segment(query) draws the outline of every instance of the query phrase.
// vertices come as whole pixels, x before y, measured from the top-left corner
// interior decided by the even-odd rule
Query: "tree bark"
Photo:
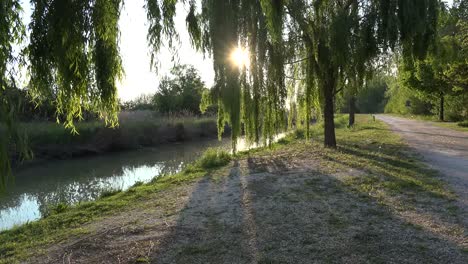
[[[444,121],[444,95],[442,92],[440,95],[440,100],[439,117],[439,121]]]
[[[349,100],[349,121],[348,126],[350,127],[354,126],[355,122],[355,106],[356,98],[353,96],[351,96]]]
[[[324,143],[325,147],[335,148],[336,146],[335,126],[334,121],[334,102],[333,86],[331,83],[327,83],[326,87],[324,87]]]

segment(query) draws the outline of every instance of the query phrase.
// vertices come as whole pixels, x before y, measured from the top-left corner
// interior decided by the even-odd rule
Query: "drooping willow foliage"
[[[97,113],[111,126],[117,126],[118,98],[116,85],[123,73],[119,47],[119,37],[120,33],[118,23],[123,3],[122,0],[32,0],[31,5],[33,10],[30,26],[29,45],[23,52],[24,56],[15,56],[12,46],[19,46],[25,35],[25,26],[22,22],[20,0],[1,0],[0,6],[0,76],[1,92],[14,85],[15,79],[11,71],[11,65],[16,65],[22,61],[26,61],[30,78],[28,91],[35,101],[53,100],[59,117],[66,127],[74,131],[74,121],[81,119],[84,110]],[[169,40],[176,38],[173,19],[177,0],[147,0],[146,5],[149,23],[148,41],[153,55],[160,49],[164,35]],[[2,180],[6,179],[10,167],[8,149],[12,144],[17,149],[26,138],[18,134],[19,130],[15,129],[13,115],[19,104],[2,95],[0,109],[0,130],[1,134],[0,159],[0,175]]]
[[[43,96],[50,98],[55,98],[58,114],[65,115],[66,126],[73,129],[73,120],[81,118],[83,108],[97,112],[113,125],[117,123],[117,103],[116,82],[122,74],[121,58],[119,53],[118,42],[119,33],[118,24],[121,6],[121,0],[104,0],[86,1],[64,0],[40,0],[34,2],[34,11],[32,15],[30,43],[28,50],[28,56],[30,63],[29,70],[31,78],[29,90],[34,97],[39,98]]]
[[[226,1],[206,0],[201,3],[201,14],[192,17],[199,17],[200,19],[191,24],[197,24],[199,29],[189,30],[194,41],[200,44],[201,49],[210,53],[213,58],[216,84],[210,95],[218,102],[218,122],[219,134],[223,132],[225,124],[230,124],[233,150],[236,151],[236,142],[242,131],[249,142],[262,143],[272,142],[273,136],[285,129],[287,124],[285,103],[287,92],[284,78],[284,61],[282,32],[283,26],[283,20],[270,23],[266,20],[265,11],[274,14],[279,14],[283,12],[282,1],[256,1],[240,0]],[[238,46],[245,47],[249,52],[250,62],[248,66],[240,68],[229,60],[231,54]],[[190,10],[196,10],[194,1]]]
[[[212,55],[215,74],[215,86],[210,95],[204,95],[204,102],[218,102],[218,125],[220,135],[227,123],[231,126],[234,152],[238,137],[244,132],[248,141],[270,143],[275,134],[285,129],[288,124],[309,127],[310,119],[324,114],[325,128],[325,146],[335,146],[333,116],[335,95],[341,90],[359,86],[379,54],[399,48],[407,62],[425,56],[428,44],[435,34],[438,0],[222,0],[178,0],[190,6],[186,22],[193,46]],[[32,0],[33,10],[29,48],[25,51],[30,77],[29,91],[36,99],[53,98],[66,126],[73,128],[73,121],[80,118],[84,109],[98,113],[111,125],[116,125],[118,109],[116,83],[123,73],[119,49],[119,33],[118,22],[124,0]],[[178,39],[174,23],[177,0],[146,0],[145,6],[149,23],[148,41],[153,65],[157,65],[156,55],[165,39],[172,47],[172,41]],[[8,80],[7,65],[12,62],[11,46],[23,35],[18,0],[3,0],[0,4],[0,75],[3,89]],[[232,51],[239,46],[248,48],[251,63],[246,67],[238,67],[229,60]]]
[[[15,66],[21,64],[21,58],[13,52],[13,45],[18,45],[24,37],[25,30],[20,17],[21,7],[19,1],[15,0],[5,0],[0,2],[0,177],[0,189],[5,187],[10,168],[10,163],[8,149],[12,142],[16,142],[16,147],[21,154],[28,155],[24,143],[25,139],[17,128],[15,120],[15,114],[18,108],[19,102],[13,100],[9,95],[9,90],[16,87],[15,75],[17,74]]]
[[[302,39],[307,60],[306,67],[306,86],[316,86],[319,91],[319,99],[325,119],[325,146],[336,146],[333,117],[334,111],[334,98],[337,92],[359,86],[379,54],[393,50],[398,45],[401,49],[404,58],[411,62],[414,58],[420,58],[425,56],[429,43],[435,36],[438,0],[405,1],[397,0],[326,0],[320,1],[292,0],[285,3],[289,20],[297,29],[297,33]],[[306,100],[306,108],[310,108],[311,100]],[[278,17],[270,16],[268,20],[275,21]],[[306,91],[314,89],[305,87]]]

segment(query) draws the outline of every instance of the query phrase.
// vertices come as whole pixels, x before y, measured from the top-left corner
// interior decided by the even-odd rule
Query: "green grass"
[[[69,130],[65,128],[62,124],[51,122],[30,122],[26,123],[23,123],[19,126],[24,129],[28,136],[28,138],[32,147],[40,145],[53,144],[63,144],[80,143],[84,142],[90,138],[100,129],[104,128],[104,124],[97,122],[84,122],[76,124],[76,128],[79,134],[74,134]]]
[[[434,122],[433,124],[440,127],[450,128],[451,129],[464,132],[468,132],[468,121],[463,121],[465,122],[457,122],[459,123],[453,122]]]
[[[119,189],[109,189],[104,191],[100,194],[100,198],[104,198],[108,197],[113,196],[123,191]],[[137,186],[139,186],[138,184]]]
[[[454,130],[468,132],[468,121],[456,122],[443,121],[439,121],[437,116],[431,115],[409,115],[395,114],[391,114],[389,115],[396,116],[411,119],[423,121],[428,121],[432,122],[433,125],[441,127],[453,129]]]
[[[197,161],[194,165],[195,167],[199,167],[205,169],[211,169],[221,167],[227,165],[231,160],[231,155],[225,151],[220,149],[212,148],[207,149],[201,157],[201,158],[197,160]]]
[[[420,115],[406,114],[388,113],[388,115],[400,117],[417,120],[424,121],[430,121],[439,122],[438,117],[439,116],[433,115]]]
[[[412,192],[427,194],[433,196],[449,198],[454,196],[448,191],[447,191],[443,182],[436,178],[437,172],[430,169],[421,162],[418,157],[413,155],[410,151],[408,147],[397,134],[391,132],[388,126],[382,122],[378,121],[374,121],[368,116],[358,114],[356,127],[349,129],[345,128],[337,130],[338,151],[331,151],[327,150],[323,153],[327,160],[336,165],[343,165],[360,169],[369,174],[369,176],[364,178],[350,178],[349,181],[362,191],[369,192],[371,189],[375,191],[380,190],[388,193],[388,195]],[[320,131],[312,131],[321,141],[322,137]]]
[[[338,115],[335,119],[337,143],[337,149],[331,149],[323,147],[323,127],[321,123],[311,127],[310,135],[311,141],[306,143],[304,131],[300,130],[290,134],[285,138],[275,144],[269,149],[252,150],[243,154],[246,156],[254,154],[263,155],[269,155],[279,151],[307,153],[307,156],[316,158],[329,170],[325,173],[333,173],[349,167],[361,170],[368,176],[364,177],[349,177],[347,183],[360,192],[375,195],[384,195],[388,197],[395,195],[413,193],[452,200],[455,196],[448,190],[443,182],[437,178],[438,173],[422,163],[417,155],[411,152],[409,148],[398,135],[392,132],[386,124],[380,121],[374,121],[370,115],[357,115],[355,127],[347,128],[347,115]]]
[[[285,163],[302,156],[320,163],[321,173],[331,175],[354,167],[365,174],[358,177],[345,176],[344,182],[348,189],[361,195],[365,199],[372,199],[392,210],[400,210],[430,204],[431,199],[447,201],[454,199],[453,193],[448,190],[442,181],[437,178],[437,173],[421,163],[418,157],[411,154],[399,136],[391,132],[387,125],[379,121],[375,121],[368,115],[357,115],[356,126],[347,129],[347,115],[341,115],[336,118],[337,129],[336,133],[338,144],[337,149],[323,148],[323,128],[320,124],[312,127],[309,141],[305,140],[304,131],[300,130],[290,133],[286,137],[266,148],[255,149],[237,154],[235,159],[242,159],[253,156],[280,159]],[[92,231],[83,226],[105,216],[136,208],[140,210],[139,205],[146,201],[151,200],[154,194],[182,184],[187,184],[201,178],[230,163],[232,156],[219,150],[210,149],[197,161],[178,174],[157,178],[148,184],[138,184],[126,191],[113,193],[95,201],[83,203],[75,206],[63,206],[57,210],[53,210],[46,218],[0,233],[0,263],[15,263],[40,253],[48,245],[57,243],[73,236],[83,235]],[[457,212],[452,206],[438,207],[433,213],[450,215]],[[347,226],[346,220],[330,215],[329,222],[339,228]],[[429,210],[430,206],[419,208],[423,210]]]
[[[149,146],[153,146],[176,141],[197,140],[198,138],[209,137],[213,138],[217,137],[216,119],[213,117],[201,117],[191,116],[187,117],[169,116],[161,116],[157,115],[152,112],[125,112],[121,114],[118,127],[114,128],[105,127],[104,122],[77,122],[76,125],[77,134],[72,133],[71,130],[67,129],[61,124],[50,122],[32,122],[19,124],[26,133],[29,146],[33,153],[35,158],[41,159],[68,158],[87,155],[94,153],[103,153],[112,151],[131,150]]]
[[[16,227],[6,231],[0,232],[0,263],[15,263],[25,259],[34,254],[40,253],[43,246],[61,241],[69,237],[90,232],[83,225],[97,220],[102,217],[111,214],[136,207],[142,199],[150,199],[152,194],[183,184],[188,183],[209,174],[213,170],[227,164],[230,160],[229,154],[219,150],[210,149],[202,156],[200,160],[189,166],[183,171],[178,174],[155,178],[150,184],[138,184],[126,191],[114,190],[104,193],[99,200],[90,202],[86,202],[73,206],[61,204],[51,207],[48,214],[45,218]]]
[[[61,124],[53,122],[34,122],[22,123],[21,126],[27,134],[32,146],[52,144],[73,144],[86,143],[99,131],[105,129],[105,123],[98,121],[92,122],[76,122],[75,126],[78,134],[73,134]],[[115,128],[125,134],[131,135],[136,138],[149,129],[155,129],[170,126],[182,126],[187,128],[198,129],[202,129],[207,126],[212,124],[216,124],[215,118],[211,117],[183,117],[159,116],[149,113],[144,114],[134,113],[128,113],[120,118],[119,127]]]

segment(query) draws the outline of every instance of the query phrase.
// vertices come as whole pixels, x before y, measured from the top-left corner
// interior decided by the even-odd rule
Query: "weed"
[[[65,212],[69,207],[69,205],[65,203],[60,203],[56,204],[52,204],[46,207],[48,208],[43,212],[43,216],[46,217],[47,217],[53,214],[57,214]]]
[[[225,151],[220,149],[210,148],[209,149],[205,151],[201,158],[197,161],[196,165],[203,169],[212,169],[221,167],[227,165],[231,160],[231,155]]]
[[[100,198],[104,198],[113,196],[123,191],[120,189],[107,189],[109,190],[105,190],[100,194]]]
[[[135,262],[138,263],[150,263],[150,259],[147,257],[140,257],[138,258],[137,258]]]

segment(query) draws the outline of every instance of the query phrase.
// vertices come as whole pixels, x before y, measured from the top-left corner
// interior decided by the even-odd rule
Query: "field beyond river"
[[[106,127],[102,122],[76,122],[77,135],[73,133],[62,125],[52,122],[30,122],[21,124],[28,136],[29,145],[34,155],[32,160],[66,159],[104,153],[138,149],[144,147],[152,147],[167,143],[182,142],[206,139],[217,139],[216,117],[180,116],[163,115],[150,111],[129,111],[119,114],[119,126],[115,128]]]

